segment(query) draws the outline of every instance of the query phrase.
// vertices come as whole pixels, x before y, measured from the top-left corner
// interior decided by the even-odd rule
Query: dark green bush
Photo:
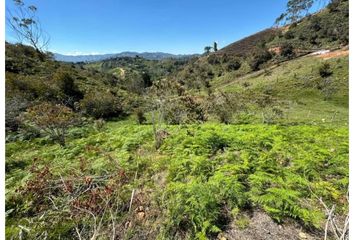
[[[54,84],[56,84],[59,88],[61,93],[63,93],[65,97],[66,101],[69,101],[69,105],[73,107],[73,103],[82,99],[83,95],[81,91],[79,89],[73,76],[74,73],[67,71],[64,69],[60,69],[54,74],[53,78]]]
[[[241,64],[239,60],[237,59],[231,59],[226,65],[226,70],[229,71],[234,71],[238,70],[241,66]]]
[[[321,64],[318,70],[319,74],[322,78],[325,78],[330,76],[334,73],[333,72],[331,68],[331,65],[329,63],[325,62],[326,63]]]
[[[259,70],[261,65],[267,62],[271,59],[272,59],[272,55],[268,50],[264,49],[258,49],[253,53],[251,57],[250,66],[253,71]]]
[[[80,108],[83,113],[90,116],[97,118],[105,118],[116,117],[121,115],[123,111],[122,112],[121,104],[118,98],[113,95],[112,93],[105,91],[98,92],[94,91],[92,91],[85,95],[83,99],[80,102]]]
[[[210,150],[212,154],[214,154],[220,150],[223,151],[229,146],[228,140],[220,136],[215,133],[215,134],[208,138],[207,137],[206,144]]]
[[[294,57],[295,56],[294,47],[289,43],[285,43],[281,45],[281,48],[280,55],[284,57],[285,58],[290,59]]]
[[[145,116],[145,113],[143,109],[141,108],[139,108],[135,110],[136,119],[138,124],[144,124],[147,120]]]

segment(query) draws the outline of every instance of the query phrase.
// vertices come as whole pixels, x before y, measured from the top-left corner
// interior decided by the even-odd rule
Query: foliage
[[[62,105],[56,105],[49,103],[41,103],[41,104],[30,107],[27,109],[26,113],[21,116],[23,123],[26,124],[33,125],[34,127],[48,135],[60,144],[60,145],[65,146],[65,138],[69,127],[74,125],[77,121],[77,118],[71,109]]]
[[[306,15],[309,11],[316,1],[320,1],[318,0],[288,0],[286,12],[281,14],[276,20],[276,24],[281,24],[279,23],[283,22],[283,24],[290,23],[295,23]]]
[[[271,53],[268,50],[259,48],[260,49],[255,50],[252,55],[251,58],[250,62],[250,66],[253,71],[259,70],[261,65],[265,63],[271,59],[272,57]]]
[[[7,22],[17,37],[20,42],[26,41],[24,42],[31,45],[39,53],[41,58],[49,42],[49,37],[47,33],[41,28],[41,24],[36,16],[37,7],[33,5],[28,6],[21,0],[14,0],[15,6],[16,6],[16,10],[12,12],[9,12],[9,16]]]
[[[223,151],[224,151],[226,147],[230,146],[229,145],[227,140],[220,136],[216,134],[213,134],[212,136],[207,139],[206,144],[210,149],[212,154],[218,153],[216,152],[220,150]]]
[[[122,113],[121,105],[120,104],[119,99],[109,92],[98,92],[94,91],[86,94],[82,100],[80,102],[80,108],[83,113],[96,118],[106,118],[118,116]]]
[[[212,48],[211,46],[205,46],[204,48],[205,54],[209,54]]]
[[[215,115],[221,123],[225,123],[228,124],[232,122],[233,120],[233,116],[238,114],[245,109],[245,105],[242,99],[238,96],[237,95],[223,92],[218,92],[213,94],[206,100],[205,107],[207,111],[210,115]]]
[[[237,59],[231,59],[233,60],[229,60],[226,66],[226,70],[229,71],[234,71],[238,70],[241,66],[241,64],[239,60]]]
[[[6,43],[6,80],[7,128],[13,131],[6,145],[6,238],[51,239],[131,239],[215,239],[235,222],[241,229],[247,227],[248,223],[245,213],[256,209],[266,212],[280,224],[291,219],[310,230],[322,229],[326,219],[316,196],[320,196],[327,204],[337,204],[338,215],[344,215],[349,208],[345,198],[349,181],[348,156],[348,57],[325,60],[331,65],[325,66],[320,58],[310,56],[289,61],[255,72],[275,62],[294,57],[299,48],[336,47],[345,44],[348,30],[347,17],[348,1],[342,0],[319,13],[290,26],[286,33],[275,36],[277,30],[271,29],[253,35],[216,52],[193,59],[153,61],[140,58],[117,58],[93,63],[67,64],[53,61],[48,54],[43,61],[39,61],[35,49],[25,46]],[[52,128],[54,123],[65,128],[65,148],[38,136],[32,129],[47,126],[43,122]],[[76,121],[74,110],[98,119],[70,128]],[[136,113],[138,124],[133,120],[108,121],[108,119]],[[18,129],[17,117],[26,109],[28,113],[22,114],[29,124]],[[281,58],[274,58],[268,50],[281,45]],[[28,126],[28,135],[21,136],[20,130]],[[56,104],[64,101],[66,106]]]
[[[284,43],[281,47],[280,55],[286,58],[286,59],[290,59],[294,57],[295,55],[294,49],[292,45],[288,43]]]
[[[55,83],[58,87],[60,92],[62,92],[64,96],[63,97],[70,106],[73,107],[75,102],[79,101],[83,96],[82,92],[80,91],[76,82],[74,78],[72,77],[73,73],[67,70],[63,69],[59,69],[54,73],[53,77],[54,85]]]
[[[319,74],[322,78],[325,78],[330,76],[334,73],[333,72],[331,69],[331,65],[327,62],[324,63],[320,65],[318,70]]]
[[[279,46],[283,43],[287,43],[292,44],[295,48],[304,49],[314,49],[333,48],[348,44],[349,34],[349,7],[348,5],[349,1],[345,0],[333,1],[323,10],[317,13],[308,16],[302,19],[296,24],[283,34],[281,34],[271,42],[268,44],[271,46]],[[303,0],[294,0],[294,2],[303,2]]]
[[[40,234],[52,228],[52,238],[76,237],[76,226],[84,236],[92,236],[94,223],[92,216],[76,208],[72,205],[89,210],[98,218],[103,217],[100,234],[112,234],[112,220],[109,216],[111,205],[101,200],[106,199],[116,203],[120,210],[115,219],[116,234],[122,238],[129,235],[124,226],[130,221],[130,231],[141,231],[146,234],[150,233],[154,239],[159,235],[163,238],[213,238],[232,221],[232,209],[238,208],[241,216],[244,210],[255,207],[261,207],[280,223],[290,217],[310,227],[317,226],[325,220],[316,199],[309,191],[309,185],[316,196],[322,196],[324,201],[338,204],[338,209],[346,209],[341,199],[346,194],[348,181],[348,131],[346,127],[300,125],[296,126],[203,124],[184,126],[167,126],[168,136],[156,152],[150,125],[135,125],[131,122],[108,122],[106,127],[99,132],[93,131],[79,139],[68,139],[66,150],[50,143],[44,144],[37,140],[7,143],[6,212],[16,208],[7,217],[7,231],[10,236],[18,234],[19,230],[17,226],[19,219],[29,219],[32,224],[21,221],[22,226],[31,228],[30,234]],[[143,210],[127,211],[133,187],[140,189],[133,199],[133,209],[143,208],[145,213],[144,221],[138,219],[138,213]],[[92,188],[78,197],[74,194],[86,189],[88,183]],[[166,180],[156,178],[163,172],[167,174]],[[71,206],[71,215],[67,215],[66,209]],[[49,199],[41,196],[48,196],[53,200],[57,210]],[[68,202],[69,196],[73,196],[75,201]],[[27,174],[33,162],[33,172]],[[19,192],[14,191],[22,186],[26,186]],[[146,229],[139,227],[143,223],[147,225]],[[40,218],[45,212],[48,217]],[[62,175],[65,184],[59,179]],[[45,171],[49,172],[39,178]],[[31,212],[40,213],[33,216]],[[45,184],[48,188],[39,187]],[[66,191],[65,185],[70,191]]]
[[[165,113],[164,114],[165,121],[169,124],[178,124],[198,122],[202,122],[206,121],[206,115],[202,105],[201,105],[200,101],[192,96],[181,96],[174,99],[166,100],[164,108]]]
[[[5,122],[6,130],[9,131],[14,131],[18,130],[18,129],[20,122],[18,118],[23,111],[29,106],[29,103],[27,99],[21,99],[21,96],[17,96],[19,97],[15,97],[7,98],[5,104],[5,112],[6,110],[5,118]]]
[[[137,108],[135,112],[136,116],[136,117],[138,124],[144,124],[147,120],[145,116],[144,110],[142,108],[138,108],[138,110]]]

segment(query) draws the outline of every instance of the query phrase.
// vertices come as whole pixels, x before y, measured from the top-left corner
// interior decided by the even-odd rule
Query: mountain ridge
[[[123,51],[125,52],[108,54],[74,55],[70,55],[55,53],[53,53],[54,57],[55,60],[65,62],[91,62],[100,61],[112,58],[123,57],[134,57],[138,56],[149,60],[159,60],[171,58],[176,59],[186,58],[190,58],[195,56],[199,56],[199,54],[173,54],[161,52],[146,52],[138,53],[140,52]]]

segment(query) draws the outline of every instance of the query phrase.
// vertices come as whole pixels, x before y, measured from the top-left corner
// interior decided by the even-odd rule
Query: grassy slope
[[[239,78],[235,77],[236,72],[227,74],[213,80],[212,84],[214,88],[229,92],[244,93],[249,93],[254,97],[261,95],[266,90],[271,90],[274,97],[278,98],[280,106],[286,109],[286,116],[290,122],[315,122],[324,121],[337,122],[341,124],[347,123],[348,117],[348,85],[349,81],[348,68],[348,57],[342,57],[325,60],[317,57],[302,57],[297,59],[284,63],[279,66],[274,66],[268,69],[246,75]],[[322,81],[317,69],[325,62],[330,63],[333,74],[331,77],[335,91],[334,95],[326,101],[323,92],[315,87],[317,82]],[[250,86],[245,87],[245,83]],[[259,108],[257,112],[262,111]]]

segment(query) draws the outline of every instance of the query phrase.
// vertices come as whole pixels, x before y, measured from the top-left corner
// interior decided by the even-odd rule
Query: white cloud
[[[66,55],[70,55],[74,56],[83,55],[97,55],[102,54],[104,53],[96,52],[88,52],[76,51],[73,51],[64,53],[62,54]]]

